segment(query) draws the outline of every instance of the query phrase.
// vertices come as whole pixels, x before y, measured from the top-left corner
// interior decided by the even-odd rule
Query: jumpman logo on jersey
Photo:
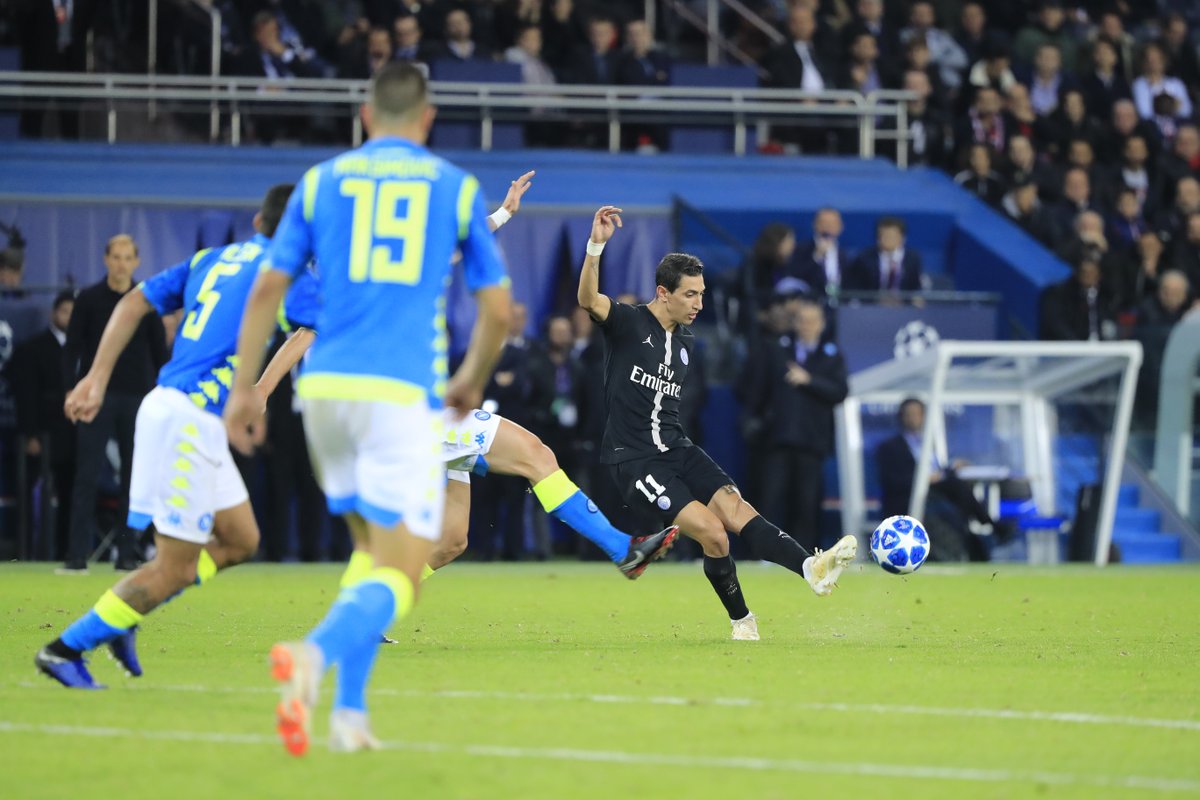
[[[644,341],[642,343],[647,344],[653,346],[653,344],[651,340],[651,335],[648,335]]]

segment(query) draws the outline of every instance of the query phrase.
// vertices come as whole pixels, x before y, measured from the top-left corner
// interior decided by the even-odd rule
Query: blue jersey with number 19
[[[236,361],[237,341],[243,309],[271,240],[259,233],[249,240],[219,248],[207,249],[143,282],[139,287],[150,304],[162,316],[184,308],[185,316],[176,336],[171,359],[160,370],[157,384],[183,391],[199,407],[219,416],[227,398]]]
[[[453,254],[460,249],[470,291],[507,283],[507,276],[486,217],[477,179],[418,145],[399,138],[380,138],[311,168],[293,192],[268,254],[269,266],[297,278],[315,256],[322,305],[316,320],[320,334],[310,352],[305,372],[297,384],[297,392],[304,397],[410,403],[424,398],[434,408],[440,408],[447,374],[447,338],[445,330],[445,293]]]

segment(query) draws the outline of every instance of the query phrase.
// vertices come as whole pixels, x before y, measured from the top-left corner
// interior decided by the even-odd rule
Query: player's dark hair
[[[395,119],[409,117],[427,103],[427,83],[424,76],[417,67],[407,62],[390,62],[377,72],[371,82],[371,104],[379,116]]]
[[[699,258],[690,254],[676,253],[669,253],[663,257],[656,269],[655,279],[656,285],[664,287],[669,293],[675,291],[679,286],[682,276],[701,276],[703,272],[703,265]]]
[[[281,219],[289,199],[294,189],[294,184],[277,184],[268,189],[263,199],[260,209],[260,221],[261,233],[269,238],[273,236]]]

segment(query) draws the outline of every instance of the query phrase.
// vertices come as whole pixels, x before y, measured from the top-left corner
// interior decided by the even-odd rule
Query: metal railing
[[[539,86],[520,84],[431,82],[432,101],[442,110],[470,117],[480,125],[481,149],[491,150],[497,122],[591,121],[606,123],[608,150],[620,151],[622,125],[634,122],[684,126],[728,127],[733,130],[733,153],[747,153],[749,127],[763,124],[790,125],[843,123],[857,126],[860,158],[874,158],[877,138],[907,139],[905,100],[913,98],[908,92],[882,91],[867,95],[843,90],[817,92],[777,89],[707,87],[586,86],[576,85]],[[241,123],[244,114],[268,114],[294,108],[335,114],[351,120],[353,144],[361,144],[363,133],[357,110],[368,94],[366,81],[314,79],[266,80],[262,78],[68,73],[0,72],[0,106],[33,107],[49,99],[79,101],[81,106],[105,110],[107,142],[118,141],[118,111],[127,104],[165,104],[185,113],[197,113],[195,105],[208,110],[210,141],[221,139],[222,120],[228,118],[229,143],[241,144]],[[897,132],[876,131],[879,121],[893,119]],[[547,111],[561,114],[558,118],[546,117]]]

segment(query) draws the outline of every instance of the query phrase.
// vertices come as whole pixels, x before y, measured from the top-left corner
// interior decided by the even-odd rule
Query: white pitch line
[[[478,690],[407,690],[382,687],[368,691],[371,696],[423,699],[461,699],[548,703],[552,702],[701,707],[707,706],[748,708],[769,706],[774,709],[787,709],[797,711],[827,711],[856,714],[900,715],[1044,722],[1102,726],[1153,728],[1200,732],[1200,721],[1096,714],[1084,712],[974,708],[932,707],[905,705],[801,702],[780,704],[749,698],[729,697],[695,698],[675,696],[634,696],[601,694],[533,693]],[[179,685],[129,684],[129,688],[139,691],[156,691],[186,693],[277,693],[277,689],[265,687],[214,687],[198,685]],[[18,687],[28,689],[56,689],[56,684],[48,681],[15,683]]]
[[[724,769],[764,772],[775,771],[796,773],[935,780],[981,783],[1029,783],[1059,785],[1082,785],[1105,788],[1136,788],[1167,792],[1200,793],[1200,780],[1150,776],[1098,775],[982,768],[970,768],[854,762],[825,762],[767,758],[654,754],[569,748],[549,748],[431,742],[385,741],[382,747],[389,750],[493,758],[617,764],[636,766]],[[238,745],[277,745],[276,737],[258,734],[168,730],[138,730],[125,728],[52,724],[37,724],[0,720],[0,733],[27,734],[70,737],[127,738],[155,741],[175,741]]]

